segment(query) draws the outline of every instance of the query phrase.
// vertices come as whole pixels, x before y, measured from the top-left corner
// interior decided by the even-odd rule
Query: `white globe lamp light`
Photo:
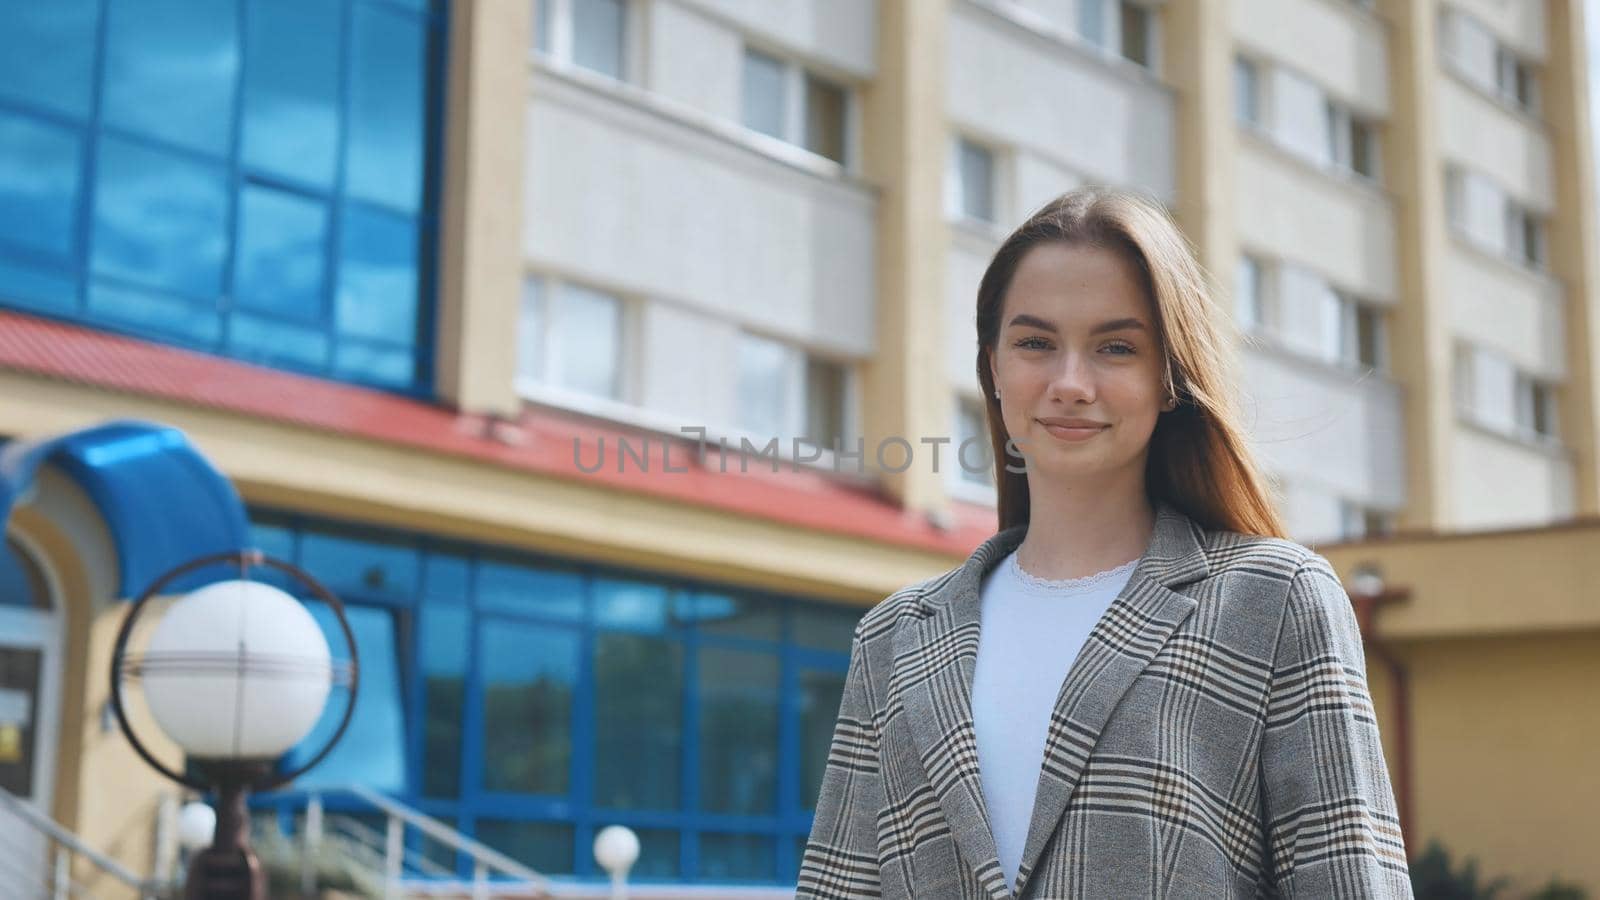
[[[637,860],[640,852],[640,843],[636,834],[625,826],[614,825],[603,828],[597,835],[594,842],[594,855],[598,864],[611,875],[612,898],[624,898],[623,886],[628,871]]]

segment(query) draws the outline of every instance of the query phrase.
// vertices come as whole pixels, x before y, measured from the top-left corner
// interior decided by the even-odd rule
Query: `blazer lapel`
[[[962,566],[932,588],[922,601],[929,615],[903,623],[895,636],[890,698],[899,697],[905,710],[909,731],[960,855],[994,900],[1005,900],[1012,896],[999,865],[988,814],[982,799],[971,697],[979,637],[981,580],[984,574],[1020,543],[1027,529],[1019,526],[992,535]]]
[[[1018,871],[1016,894],[1021,896],[1046,844],[1062,818],[1100,734],[1125,692],[1198,603],[1173,589],[1204,577],[1208,571],[1197,525],[1171,505],[1160,503],[1150,546],[1119,595],[1095,625],[1064,680],[1051,717],[1033,811]]]

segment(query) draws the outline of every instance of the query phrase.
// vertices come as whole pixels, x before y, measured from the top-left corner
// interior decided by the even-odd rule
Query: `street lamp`
[[[191,858],[184,897],[188,900],[266,900],[265,874],[249,844],[247,794],[284,785],[322,760],[335,745],[352,719],[358,675],[354,638],[340,601],[301,569],[252,549],[209,556],[181,565],[161,577],[132,604],[118,634],[111,669],[111,704],[122,730],[141,758],[167,778],[192,788],[217,793],[214,834],[208,847]],[[128,652],[135,622],[168,584],[199,569],[220,564],[236,566],[239,577],[206,585],[172,603],[153,630],[142,654]],[[136,735],[124,710],[124,679],[141,680],[146,703],[161,730],[187,754],[189,772],[177,772],[155,758]],[[279,569],[296,579],[335,613],[350,655],[349,663],[335,663],[316,620],[299,600],[277,587],[249,578],[252,567]],[[332,738],[299,769],[276,774],[276,762],[310,732],[321,716],[333,685],[347,685],[351,696]]]

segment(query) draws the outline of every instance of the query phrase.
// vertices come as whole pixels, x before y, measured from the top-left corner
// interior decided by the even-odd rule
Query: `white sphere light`
[[[594,844],[594,853],[597,863],[609,873],[616,874],[626,872],[636,861],[640,852],[640,843],[635,833],[625,826],[613,825],[604,828],[597,834]]]
[[[213,844],[217,817],[213,808],[203,802],[195,801],[186,804],[181,808],[178,818],[178,840],[181,846],[189,850],[203,849]]]
[[[159,726],[192,757],[207,758],[259,759],[279,757],[308,734],[323,713],[333,680],[329,646],[314,618],[298,600],[274,586],[253,581],[231,580],[206,585],[175,602],[162,617],[151,635],[141,666],[145,697]]]

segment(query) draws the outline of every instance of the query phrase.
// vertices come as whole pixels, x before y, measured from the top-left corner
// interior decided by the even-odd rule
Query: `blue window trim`
[[[770,885],[793,884],[798,872],[797,846],[809,835],[814,813],[804,808],[799,700],[802,671],[821,671],[845,675],[849,651],[821,649],[795,644],[794,610],[822,602],[669,576],[646,570],[582,563],[550,555],[475,544],[268,509],[251,509],[252,522],[287,530],[295,562],[299,563],[307,529],[392,541],[418,555],[417,580],[402,597],[389,585],[384,593],[364,595],[358,590],[341,592],[341,599],[352,604],[381,606],[395,611],[404,724],[406,788],[395,798],[472,836],[481,818],[550,822],[573,827],[575,856],[571,878],[601,879],[590,849],[598,829],[610,824],[667,829],[679,835],[678,877],[644,880],[677,883],[700,883],[700,838],[705,833],[756,836],[773,842],[774,878],[739,883]],[[483,685],[478,644],[482,621],[511,620],[576,634],[580,648],[571,722],[573,745],[566,796],[539,796],[483,791]],[[678,808],[670,810],[612,810],[594,806],[596,717],[595,648],[599,635],[640,633],[681,643],[684,653]],[[698,809],[701,701],[696,677],[700,648],[725,648],[773,655],[779,662],[778,759],[775,807],[770,814],[748,815],[704,812]],[[468,563],[467,595],[461,604],[469,613],[470,648],[464,682],[458,798],[421,795],[425,690],[419,617],[426,585],[422,556],[448,556]],[[776,640],[700,633],[693,621],[646,629],[599,624],[595,614],[594,583],[608,578],[641,581],[668,592],[716,592],[777,603],[780,614]],[[581,617],[577,620],[478,606],[480,562],[507,562],[578,572],[584,585]],[[254,807],[275,812],[286,828],[309,792],[292,789],[252,799]],[[351,799],[332,794],[323,800],[329,812],[369,811]],[[457,874],[471,877],[466,859],[457,858]],[[408,833],[408,844],[419,847],[420,837]]]
[[[231,336],[240,197],[245,185],[258,184],[326,203],[329,215],[325,239],[321,326],[330,343],[327,366],[314,370],[278,361],[272,367],[424,400],[432,400],[436,374],[437,294],[442,174],[445,170],[444,112],[449,70],[449,0],[429,0],[422,9],[389,0],[342,0],[341,15],[345,46],[341,47],[338,98],[340,113],[335,177],[326,190],[244,165],[241,153],[245,67],[242,58],[233,86],[233,113],[226,159],[104,123],[103,111],[109,0],[98,0],[88,115],[83,119],[43,106],[0,97],[0,110],[72,130],[83,143],[73,224],[74,249],[65,259],[0,244],[0,257],[45,270],[75,283],[74,312],[64,315],[17,303],[26,314],[230,358],[227,349]],[[226,166],[228,194],[224,225],[226,239],[219,295],[199,298],[171,288],[159,288],[92,271],[94,214],[102,139],[112,138],[213,166]],[[422,200],[414,213],[346,195],[345,161],[350,117],[352,54],[348,51],[356,2],[422,22],[426,40],[425,59],[433,77],[424,78],[424,98]],[[408,218],[417,230],[417,316],[412,355],[414,374],[410,385],[402,386],[336,372],[332,359],[340,337],[332,324],[338,287],[339,237],[346,207],[350,204]],[[155,293],[219,311],[219,335],[215,345],[96,317],[88,311],[88,294],[94,282]],[[236,35],[243,54],[253,0],[214,0],[237,3]],[[357,337],[361,345],[406,351],[405,345]],[[0,298],[0,308],[13,307]],[[274,318],[257,310],[252,315]]]

